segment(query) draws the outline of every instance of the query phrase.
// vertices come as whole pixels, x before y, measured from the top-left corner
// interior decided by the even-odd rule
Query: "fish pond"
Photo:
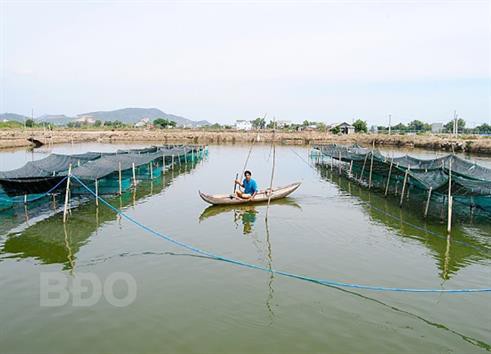
[[[491,293],[420,293],[372,290],[319,284],[305,278],[389,288],[443,289],[491,288],[491,217],[459,214],[448,237],[445,217],[439,218],[441,210],[434,210],[430,219],[423,219],[424,204],[409,199],[399,208],[399,198],[367,189],[311,161],[308,147],[277,146],[274,155],[269,145],[258,144],[252,149],[248,166],[261,189],[269,187],[273,158],[275,154],[274,186],[280,186],[299,181],[302,186],[288,198],[267,204],[212,207],[199,198],[198,190],[211,194],[232,193],[234,176],[242,171],[250,147],[243,145],[211,145],[204,160],[178,166],[118,196],[103,196],[109,205],[124,212],[120,215],[101,201],[97,207],[92,197],[74,198],[67,223],[63,223],[60,201],[49,199],[0,211],[0,353],[272,353],[322,352],[327,353],[481,353],[491,351]],[[108,151],[145,145],[78,144],[56,146],[52,149],[29,152],[21,150],[0,152],[0,170],[13,169],[53,152],[70,154],[91,151]],[[434,152],[410,151],[413,156],[434,157]],[[479,164],[490,167],[491,159],[475,157]],[[274,270],[301,275],[302,280]],[[196,254],[188,245],[206,252]],[[208,257],[206,251],[224,258]],[[386,151],[394,156],[403,151]]]

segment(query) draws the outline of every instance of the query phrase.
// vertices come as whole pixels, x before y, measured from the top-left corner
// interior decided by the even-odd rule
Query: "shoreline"
[[[0,149],[34,147],[33,143],[27,139],[31,138],[35,139],[46,145],[92,142],[111,143],[145,142],[155,143],[218,144],[251,143],[257,136],[259,142],[266,143],[271,142],[273,135],[272,131],[248,131],[187,129],[174,129],[152,130],[131,129],[111,130],[57,129],[50,131],[39,129],[5,129],[0,132]],[[430,150],[464,152],[491,155],[491,137],[465,136],[454,137],[447,135],[397,135],[377,134],[363,134],[337,135],[315,131],[288,132],[282,131],[276,131],[276,139],[279,143],[287,145],[306,145],[322,143],[352,144],[357,143],[364,146],[374,145],[381,147],[387,146],[391,147],[422,148]]]

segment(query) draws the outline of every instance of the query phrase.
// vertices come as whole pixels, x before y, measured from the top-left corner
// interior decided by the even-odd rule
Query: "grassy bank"
[[[148,142],[149,144],[164,143],[224,144],[229,143],[247,143],[258,137],[260,142],[271,142],[273,135],[272,131],[244,132],[228,130],[174,129],[150,130],[129,129],[115,130],[101,129],[97,130],[81,129],[56,129],[52,131],[37,129],[6,129],[0,130],[0,148],[29,147],[32,143],[26,139],[33,138],[47,145],[52,144],[90,142]],[[317,143],[329,143],[348,144],[357,143],[364,146],[369,146],[374,143],[378,146],[412,147],[448,151],[462,151],[474,153],[491,154],[491,137],[467,136],[454,137],[447,135],[400,135],[368,134],[336,135],[314,131],[291,132],[283,131],[277,131],[276,136],[277,141],[283,144],[292,144],[305,145]]]

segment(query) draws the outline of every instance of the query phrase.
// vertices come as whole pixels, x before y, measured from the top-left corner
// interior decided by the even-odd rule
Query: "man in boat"
[[[255,180],[251,178],[252,174],[248,169],[244,173],[244,180],[241,182],[239,179],[235,180],[236,185],[237,184],[245,190],[242,191],[238,190],[237,192],[236,190],[236,195],[240,198],[248,200],[249,199],[253,199],[256,195],[258,191],[257,185]]]

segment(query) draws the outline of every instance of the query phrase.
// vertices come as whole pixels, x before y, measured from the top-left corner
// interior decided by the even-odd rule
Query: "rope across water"
[[[403,288],[375,286],[361,284],[357,284],[326,279],[320,279],[279,270],[271,269],[258,265],[214,254],[178,240],[154,230],[131,217],[112,205],[104,199],[99,196],[86,185],[76,176],[71,175],[77,182],[102,203],[127,220],[149,233],[155,236],[163,239],[180,247],[201,255],[247,268],[253,269],[315,283],[327,286],[359,289],[375,291],[405,292],[412,293],[447,293],[454,294],[491,292],[491,288],[444,289],[418,288]]]

